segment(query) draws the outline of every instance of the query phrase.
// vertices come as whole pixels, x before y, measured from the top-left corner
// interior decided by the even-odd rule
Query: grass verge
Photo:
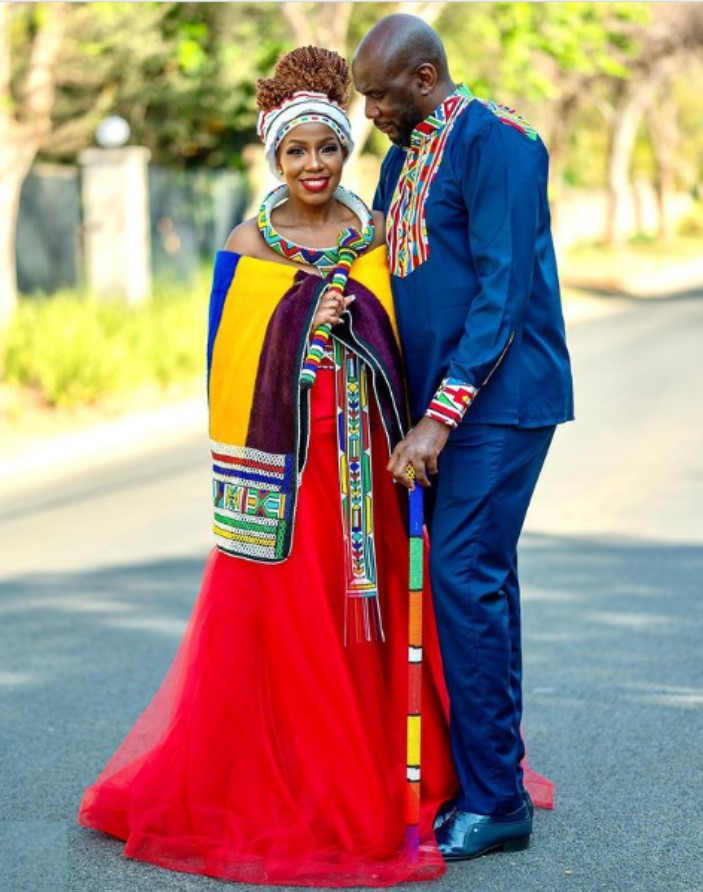
[[[130,306],[117,301],[99,301],[75,292],[63,292],[44,298],[23,298],[4,340],[0,362],[3,384],[25,389],[49,407],[72,408],[127,396],[146,388],[166,390],[204,376],[209,271],[203,271],[191,284],[156,285],[152,298],[140,306]]]

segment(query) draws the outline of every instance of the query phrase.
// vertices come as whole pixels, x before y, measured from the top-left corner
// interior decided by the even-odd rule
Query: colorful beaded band
[[[453,428],[457,427],[478,392],[477,388],[452,378],[445,378],[441,383],[427,409],[425,415],[443,423]]]
[[[265,156],[271,170],[278,178],[283,179],[277,169],[276,154],[277,149],[285,135],[296,126],[314,121],[323,123],[330,128],[346,151],[345,160],[353,150],[354,144],[351,132],[351,124],[344,108],[337,103],[332,101],[323,93],[304,91],[299,91],[279,105],[259,113],[257,131],[265,147]]]
[[[316,267],[324,275],[334,271],[338,263],[340,249],[338,244],[325,248],[311,248],[300,245],[287,239],[276,230],[272,221],[273,211],[290,198],[288,185],[282,185],[271,191],[264,199],[260,206],[258,214],[258,227],[262,237],[272,250],[289,260]],[[340,185],[335,189],[334,198],[354,213],[359,222],[358,229],[365,245],[369,245],[373,239],[374,229],[372,213],[360,197]]]

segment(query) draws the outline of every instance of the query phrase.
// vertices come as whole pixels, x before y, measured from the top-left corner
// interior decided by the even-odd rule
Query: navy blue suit
[[[426,497],[431,546],[430,568],[437,620],[450,699],[453,754],[461,784],[459,808],[481,814],[504,814],[522,805],[521,681],[520,598],[517,565],[517,545],[527,509],[557,424],[573,419],[572,385],[547,197],[548,157],[541,139],[475,98],[451,122],[423,205],[429,255],[413,269],[392,275],[392,287],[408,378],[413,425],[424,415],[443,379],[462,382],[477,392],[440,456],[438,475]],[[388,214],[407,151],[393,146],[384,160],[374,206]]]

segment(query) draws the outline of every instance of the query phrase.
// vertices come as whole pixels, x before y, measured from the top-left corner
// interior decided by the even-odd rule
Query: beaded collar
[[[411,273],[429,258],[429,246],[426,216],[426,204],[432,183],[441,165],[445,148],[454,123],[473,100],[473,95],[467,87],[460,85],[427,117],[414,130],[394,192],[386,219],[386,239],[388,247],[390,271],[393,275],[403,278]]]
[[[427,139],[438,135],[452,120],[455,114],[468,102],[472,101],[474,97],[472,92],[465,84],[460,84],[431,114],[418,124],[411,135],[410,148],[417,151]]]
[[[459,84],[457,88],[426,118],[418,124],[411,135],[409,148],[413,151],[418,151],[428,139],[438,136],[445,127],[452,122],[454,116],[460,109],[462,98],[470,102],[477,98],[466,84]],[[502,123],[511,126],[533,140],[537,139],[537,132],[531,125],[512,108],[496,101],[484,99],[477,99],[480,103],[499,118]]]
[[[289,198],[289,186],[283,185],[275,189],[266,196],[261,205],[258,214],[258,229],[269,247],[288,260],[316,267],[323,275],[332,271],[338,264],[338,245],[327,248],[312,248],[296,244],[278,233],[271,221],[272,212]],[[372,214],[363,201],[353,193],[338,185],[333,197],[353,212],[359,221],[361,235],[367,245],[371,243],[374,232]]]

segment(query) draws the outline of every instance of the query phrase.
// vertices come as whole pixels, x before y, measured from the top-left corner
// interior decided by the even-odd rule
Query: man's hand
[[[439,455],[444,446],[451,431],[450,427],[429,417],[425,416],[395,448],[386,469],[393,475],[395,481],[412,490],[416,480],[423,488],[431,485],[427,475],[436,475]]]

